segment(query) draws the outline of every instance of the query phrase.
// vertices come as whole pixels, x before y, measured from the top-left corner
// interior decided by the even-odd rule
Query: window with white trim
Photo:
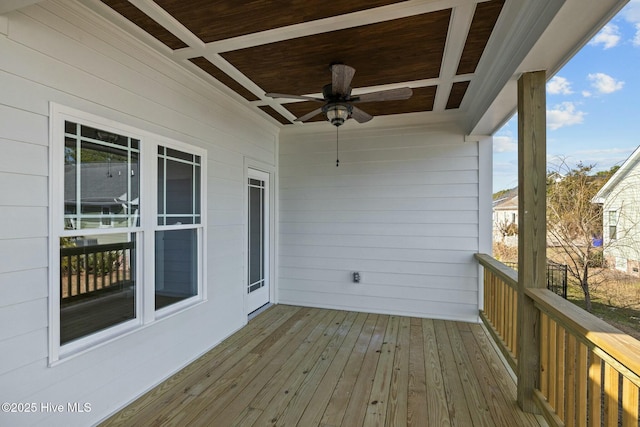
[[[616,210],[611,210],[608,212],[609,216],[608,220],[609,224],[609,239],[612,241],[617,239],[617,233],[618,215],[618,211]]]
[[[197,231],[200,223],[200,182],[201,156],[160,146],[158,146],[158,208],[157,221],[158,229],[155,234],[155,309],[160,309],[179,301],[192,297],[197,294],[198,235]]]
[[[53,362],[65,356],[121,335],[200,301],[204,299],[204,216],[201,209],[205,202],[205,191],[202,179],[205,174],[206,152],[202,149],[61,106],[51,104],[51,238],[50,358]]]

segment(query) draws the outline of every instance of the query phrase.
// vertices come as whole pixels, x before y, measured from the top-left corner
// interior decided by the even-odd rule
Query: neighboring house
[[[601,188],[592,201],[602,205],[603,219],[603,246],[605,260],[609,266],[631,275],[640,276],[640,147],[638,147],[609,180]]]
[[[92,163],[82,163],[79,174],[75,164],[66,164],[65,169],[65,194],[64,198],[65,220],[68,229],[74,229],[79,227],[77,221],[81,218],[85,223],[81,228],[112,228],[126,224],[130,217],[135,220],[138,209],[139,195],[131,191],[139,188],[138,181],[139,171],[137,165],[130,167],[125,163],[99,162]],[[77,180],[80,180],[80,185],[76,185]]]
[[[299,1],[284,10],[267,2],[205,1],[25,0],[0,3],[0,402],[72,404],[90,411],[0,413],[0,425],[94,425],[247,325],[249,313],[269,303],[277,303],[478,323],[483,301],[483,279],[475,253],[491,253],[492,136],[517,109],[519,84],[524,113],[518,116],[539,134],[523,137],[522,148],[543,143],[544,81],[552,76],[626,3],[618,0],[475,0],[344,2]],[[351,89],[344,74],[333,77],[327,66],[337,61],[356,67],[353,96],[384,89],[383,99],[404,85],[414,90],[410,100],[358,103],[366,113],[354,110],[361,124],[350,119],[337,131],[320,114],[303,124],[294,120],[324,105],[312,100],[329,81]],[[63,307],[65,298],[99,274],[103,258],[68,245],[73,240],[98,243],[107,254],[118,244],[121,291]],[[309,95],[293,101],[265,97],[265,92]],[[535,173],[527,169],[522,182],[545,173],[543,163]],[[353,282],[353,272],[360,272],[360,283]]]
[[[493,238],[494,242],[502,242],[509,246],[517,246],[518,214],[518,199],[517,190],[511,191],[504,196],[494,202],[493,209]]]

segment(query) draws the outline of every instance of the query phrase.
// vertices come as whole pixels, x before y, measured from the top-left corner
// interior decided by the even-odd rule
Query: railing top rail
[[[490,270],[502,280],[509,286],[517,290],[518,284],[518,273],[511,268],[500,262],[495,259],[489,255],[480,253],[476,253],[475,257],[482,266]]]
[[[126,242],[106,244],[83,246],[64,247],[60,249],[62,256],[87,254],[103,252],[120,250],[133,248],[136,243],[132,241],[130,242]]]
[[[538,306],[541,310],[553,317],[565,328],[572,331],[588,342],[601,349],[634,373],[640,376],[640,341],[623,332],[554,293],[546,289],[540,288],[526,288],[525,292]]]
[[[549,259],[547,259],[547,265],[550,266],[560,267],[563,268],[567,266],[564,264],[559,263]]]

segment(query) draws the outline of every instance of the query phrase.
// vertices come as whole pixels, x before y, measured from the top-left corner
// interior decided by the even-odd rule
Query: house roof
[[[269,121],[286,129],[326,126],[321,114],[305,125],[293,120],[320,106],[315,102],[266,97],[267,91],[320,97],[322,86],[331,82],[330,63],[344,63],[357,69],[352,84],[355,94],[408,86],[414,90],[409,100],[357,104],[376,119],[364,124],[348,122],[345,126],[408,125],[446,124],[455,126],[468,135],[492,135],[516,110],[516,81],[523,72],[546,69],[549,78],[627,2],[616,0],[355,0],[347,2],[329,2],[317,0],[262,1],[208,0],[83,0],[81,3],[148,45]],[[33,0],[7,0],[6,9],[37,2]]]
[[[514,196],[508,197],[495,201],[493,206],[493,210],[518,210],[518,196],[517,194]]]
[[[622,165],[609,179],[601,188],[592,199],[592,202],[602,204],[608,195],[612,193],[620,183],[634,171],[640,162],[640,147],[639,145],[631,155]]]
[[[93,205],[97,206],[118,205],[126,202],[129,184],[133,190],[129,200],[138,199],[139,177],[137,165],[132,165],[133,173],[129,177],[129,168],[126,164],[118,163],[113,164],[96,162],[97,163],[82,163],[80,172],[81,183],[81,203],[86,206]],[[75,166],[67,165],[65,169],[64,189],[65,199],[65,204],[75,204],[77,200],[76,185],[77,171]]]

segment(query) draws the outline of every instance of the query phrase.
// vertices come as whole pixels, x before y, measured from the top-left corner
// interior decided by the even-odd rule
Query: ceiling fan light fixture
[[[329,122],[333,125],[337,127],[341,126],[349,117],[351,113],[351,109],[349,105],[344,104],[340,103],[332,103],[327,105],[323,109],[326,117]]]

